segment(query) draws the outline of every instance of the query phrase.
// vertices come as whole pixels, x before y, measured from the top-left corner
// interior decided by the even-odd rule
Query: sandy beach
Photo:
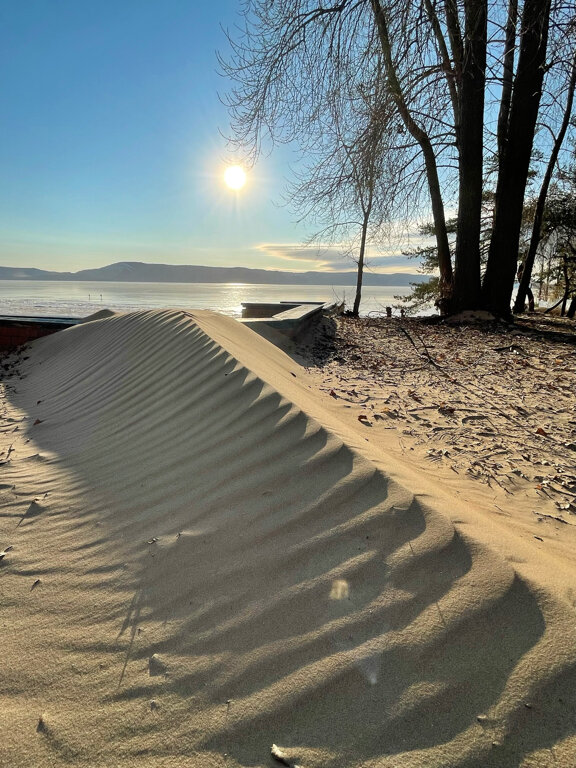
[[[15,768],[143,766],[343,768],[537,767],[576,766],[576,449],[576,346],[569,341],[511,333],[372,323],[341,321],[334,340],[326,336],[289,355],[232,319],[209,312],[154,310],[102,317],[35,342],[3,360],[0,419],[1,510],[0,527],[1,764]]]

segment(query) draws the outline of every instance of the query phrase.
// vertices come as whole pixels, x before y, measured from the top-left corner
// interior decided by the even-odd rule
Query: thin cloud
[[[321,245],[307,246],[302,244],[288,243],[262,243],[254,247],[260,252],[271,258],[284,262],[291,262],[290,267],[293,271],[352,272],[356,271],[356,264],[349,251],[342,246],[336,245]],[[402,254],[402,248],[397,245],[390,245],[377,248],[368,248],[366,258],[366,271],[378,273],[391,273],[400,272],[418,274],[418,262],[408,258]],[[283,264],[276,265],[282,269],[288,266]],[[410,244],[414,248],[414,241]]]
[[[271,257],[285,261],[305,263],[307,268],[322,271],[353,271],[355,267],[354,263],[342,248],[334,245],[325,245],[307,246],[302,244],[284,243],[264,243],[256,246],[257,250]]]

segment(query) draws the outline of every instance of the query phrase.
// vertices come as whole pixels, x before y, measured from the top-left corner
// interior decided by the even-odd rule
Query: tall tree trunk
[[[440,278],[440,287],[441,295],[445,298],[451,296],[453,277],[451,258],[442,197],[435,154],[431,141],[426,131],[419,126],[413,118],[406,102],[398,77],[393,59],[387,21],[384,10],[379,0],[370,0],[377,28],[385,65],[390,91],[400,115],[407,130],[419,145],[424,157],[427,179],[431,202],[438,255]]]
[[[514,312],[519,313],[524,311],[525,302],[528,292],[537,250],[541,237],[541,232],[547,195],[554,168],[570,121],[576,84],[576,53],[573,60],[566,105],[560,130],[556,138],[539,194],[534,219],[529,249],[526,257],[517,295],[514,306]]]
[[[518,0],[509,0],[507,20],[505,32],[505,43],[502,78],[502,90],[497,132],[498,146],[499,157],[503,157],[507,143],[508,135],[509,115],[513,83],[514,67],[514,61],[516,38],[516,30],[518,11]]]
[[[435,6],[431,0],[424,0],[424,4],[432,27],[442,62],[442,66],[450,95],[452,106],[454,121],[454,132],[457,145],[459,145],[460,113],[460,97],[461,67],[459,66],[457,76],[455,68],[452,64],[445,37]],[[456,16],[456,23],[458,23],[457,14]]]
[[[446,25],[450,42],[457,91],[460,88],[464,53],[463,52],[463,44],[458,14],[457,0],[444,0],[444,6],[446,21]]]
[[[483,169],[483,142],[484,108],[487,32],[487,0],[468,0],[465,4],[465,19],[464,52],[462,67],[459,129],[459,200],[456,243],[453,309],[476,309],[480,305],[481,295],[480,266],[480,245]]]
[[[547,45],[551,0],[525,0],[522,19],[520,53],[511,102],[507,142],[500,164],[495,200],[494,223],[486,271],[482,288],[484,307],[499,316],[509,317],[511,300],[515,277],[524,197],[542,88]]]
[[[370,215],[370,209],[364,212],[362,227],[361,238],[358,261],[357,274],[357,281],[355,299],[352,314],[354,317],[358,317],[361,300],[363,273],[365,258],[365,251],[368,227]]]

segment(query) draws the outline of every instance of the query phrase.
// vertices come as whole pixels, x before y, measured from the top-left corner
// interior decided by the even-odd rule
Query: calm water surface
[[[320,285],[316,286],[206,283],[165,283],[21,281],[0,281],[0,315],[49,315],[73,317],[83,317],[103,308],[121,311],[156,308],[210,309],[235,317],[241,316],[241,302],[273,302],[283,300],[318,301],[344,301],[351,306],[355,291],[354,287]],[[395,296],[408,294],[411,288],[404,286],[366,287],[360,313],[366,315],[372,312],[384,312],[384,307],[399,303]]]

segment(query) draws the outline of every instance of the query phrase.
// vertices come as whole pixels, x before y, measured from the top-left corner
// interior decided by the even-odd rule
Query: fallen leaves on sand
[[[433,460],[438,460],[444,457],[449,457],[450,453],[445,449],[429,449],[427,452],[427,456]]]
[[[413,450],[424,459],[439,461],[450,455],[450,468],[510,494],[520,491],[533,493],[542,503],[573,503],[576,490],[576,340],[574,322],[536,316],[518,320],[515,325],[459,326],[426,323],[416,319],[339,318],[331,344],[326,336],[320,338],[320,348],[306,351],[312,365],[320,366],[325,390],[332,398],[342,400],[363,411],[355,415],[360,423],[382,430],[397,429],[401,450]],[[545,477],[539,468],[549,467]],[[365,411],[371,407],[370,421]]]

